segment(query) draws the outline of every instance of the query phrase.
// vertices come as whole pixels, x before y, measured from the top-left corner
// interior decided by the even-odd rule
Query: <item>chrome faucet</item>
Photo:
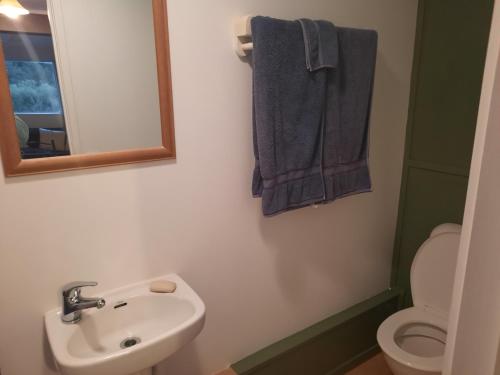
[[[63,309],[61,318],[64,323],[77,323],[82,319],[81,310],[92,308],[96,308],[99,309],[105,307],[105,300],[101,298],[87,298],[81,297],[81,288],[89,286],[96,286],[98,282],[73,282],[65,285],[62,289]]]

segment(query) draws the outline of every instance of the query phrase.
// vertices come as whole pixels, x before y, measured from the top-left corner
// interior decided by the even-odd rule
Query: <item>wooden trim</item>
[[[376,338],[376,331],[383,320],[398,310],[400,302],[401,290],[397,289],[391,289],[301,331],[263,349],[247,357],[230,366],[238,375],[269,375],[276,374],[299,375],[340,375],[357,366],[379,350]]]
[[[156,49],[157,55],[157,61],[160,109],[162,127],[162,139],[163,145],[170,153],[172,158],[176,156],[175,145],[174,116],[172,87],[171,80],[171,69],[169,51],[170,51],[168,31],[168,20],[166,0],[152,0],[153,6],[153,11]]]
[[[237,375],[235,371],[234,373],[234,370],[230,369],[226,369],[220,372],[215,373],[214,375]]]
[[[0,125],[0,149],[6,176],[17,176],[89,168],[153,161],[165,159],[171,159],[176,158],[174,128],[173,101],[171,79],[171,68],[170,63],[167,8],[165,0],[152,0],[156,51],[157,57],[159,97],[162,134],[162,147],[90,154],[86,154],[26,160],[21,159],[20,148],[16,129],[14,113],[11,99],[3,49],[0,43]]]
[[[0,68],[0,147],[5,173],[7,176],[15,174],[17,167],[21,163],[20,146],[16,128],[13,106],[10,94],[9,84],[2,43],[0,39]]]
[[[368,358],[361,364],[352,370],[351,370],[344,375],[393,375],[388,365],[383,353],[380,352]]]

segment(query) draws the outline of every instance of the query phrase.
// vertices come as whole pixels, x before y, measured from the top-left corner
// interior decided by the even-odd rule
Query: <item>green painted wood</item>
[[[352,307],[265,348],[245,358],[231,366],[238,375],[274,375],[278,374],[297,375],[339,375],[358,364],[377,351],[376,332],[381,322],[398,309],[401,291],[397,289],[393,289],[384,292],[370,299]]]
[[[355,355],[351,358],[339,366],[332,370],[325,375],[343,375],[353,369],[357,367],[361,364],[367,361],[381,351],[381,350],[377,343],[368,349],[360,353]]]
[[[416,82],[416,102],[414,114],[414,123],[410,153],[410,159],[469,169],[478,110],[493,4],[493,0],[425,0],[421,40],[422,53],[420,58],[419,77]]]
[[[400,257],[401,253],[400,250],[401,236],[403,225],[403,216],[405,208],[406,198],[407,179],[410,157],[410,153],[412,138],[412,131],[414,119],[413,115],[416,105],[416,83],[420,75],[420,62],[422,54],[422,41],[424,18],[424,11],[425,3],[423,0],[419,0],[418,6],[417,25],[414,49],[414,61],[412,73],[412,82],[410,90],[410,98],[408,119],[408,123],[406,129],[406,134],[404,155],[401,186],[400,193],[400,198],[398,210],[398,214],[392,264],[391,281],[392,286],[397,285],[399,270]]]
[[[412,263],[417,250],[428,237],[433,228],[444,222],[458,223],[462,222],[468,181],[467,177],[410,167],[407,180],[406,202],[403,219],[404,224],[401,237],[399,266],[397,284],[405,290],[410,291],[409,276]]]
[[[435,163],[424,162],[420,161],[408,160],[407,165],[408,169],[415,168],[432,171],[444,173],[446,174],[460,176],[468,178],[469,173],[469,169],[458,168],[445,165],[442,165]]]
[[[489,0],[419,0],[418,21],[409,115],[398,219],[393,261],[392,284],[403,289],[406,293],[405,304],[411,303],[409,281],[411,264],[415,254],[421,244],[428,236],[433,227],[444,222],[462,223],[475,129],[494,0]]]

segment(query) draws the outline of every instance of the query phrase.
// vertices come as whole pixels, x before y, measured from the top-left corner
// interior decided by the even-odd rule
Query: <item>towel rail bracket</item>
[[[252,35],[251,26],[251,19],[254,17],[251,15],[246,15],[236,19],[234,24],[235,44],[235,50],[238,56],[245,57],[249,55],[253,49]]]

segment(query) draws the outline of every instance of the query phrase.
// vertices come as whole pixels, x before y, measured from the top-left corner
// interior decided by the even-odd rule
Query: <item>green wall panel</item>
[[[276,375],[280,374],[293,375],[340,375],[362,362],[368,357],[379,351],[376,339],[376,332],[379,326],[387,317],[396,312],[400,304],[401,290],[393,289],[384,292],[288,337],[269,346],[245,358],[231,366],[238,375]]]
[[[410,268],[417,250],[436,225],[446,222],[461,223],[465,204],[468,176],[480,98],[494,0],[420,0],[419,5],[418,24],[412,87],[398,221],[394,252],[392,283],[405,291],[405,303],[411,303],[410,282]]]
[[[426,0],[421,8],[422,14],[419,67],[419,74],[416,83],[414,117],[410,159],[468,169],[471,155],[485,59],[493,4],[493,0]]]
[[[411,265],[415,254],[420,245],[427,239],[432,229],[443,222],[461,223],[462,221],[468,181],[467,177],[454,175],[417,168],[410,168],[407,178],[406,203],[402,217],[403,222],[400,249],[399,265],[397,278],[398,284],[406,290],[409,290],[409,277]]]

